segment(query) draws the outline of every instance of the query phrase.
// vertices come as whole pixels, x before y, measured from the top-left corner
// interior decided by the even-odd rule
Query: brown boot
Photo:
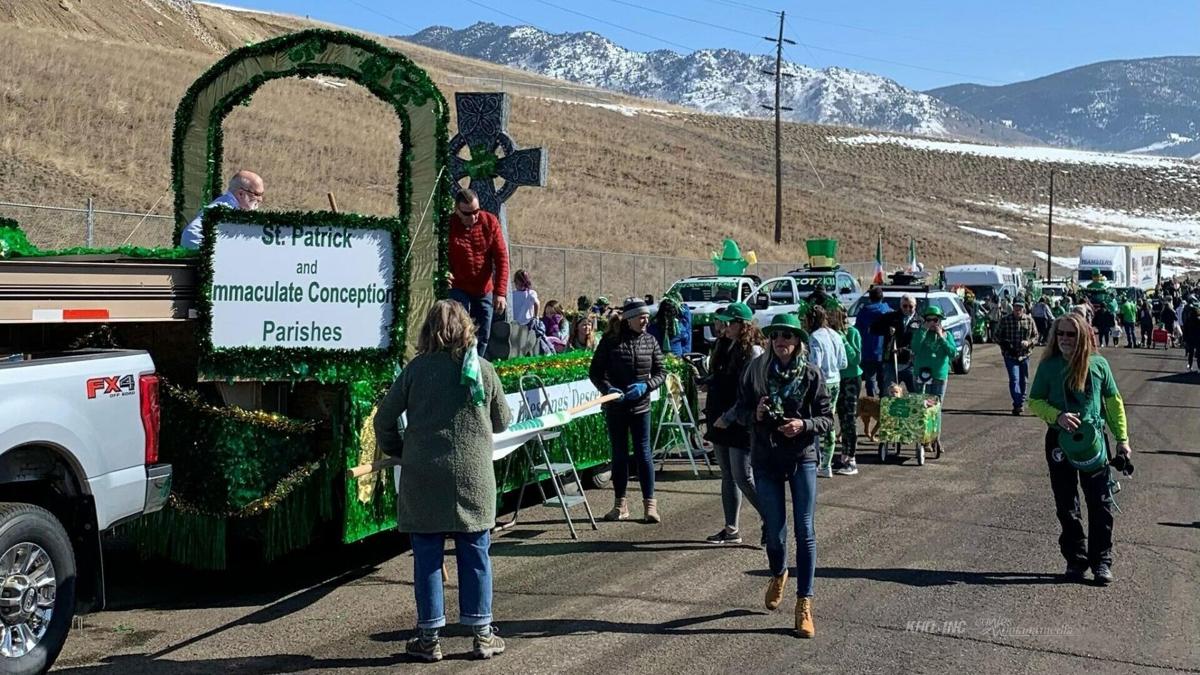
[[[626,497],[615,498],[613,509],[604,515],[603,519],[607,521],[624,521],[629,519],[628,500]]]
[[[768,610],[776,610],[781,603],[783,598],[789,575],[787,568],[780,576],[773,576],[769,582],[765,595],[765,605]]]
[[[648,499],[644,499],[645,522],[653,524],[661,523],[661,518],[657,509],[657,501],[654,497]]]
[[[800,638],[814,638],[815,632],[812,615],[812,598],[806,597],[804,598],[798,598],[795,611],[795,628]]]

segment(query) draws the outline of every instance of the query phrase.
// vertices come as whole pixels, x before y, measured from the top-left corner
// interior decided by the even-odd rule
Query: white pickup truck
[[[158,463],[159,395],[154,363],[145,351],[87,350],[33,356],[0,354],[0,672],[26,674],[48,671],[66,641],[73,614],[104,606],[104,586],[100,534],[118,524],[162,508],[170,491],[171,466]]]

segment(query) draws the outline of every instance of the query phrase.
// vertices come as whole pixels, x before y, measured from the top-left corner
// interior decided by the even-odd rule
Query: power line
[[[759,34],[704,21],[673,13],[642,6],[623,0],[607,0],[610,2],[677,19],[704,26],[718,29],[737,34],[758,38],[764,37]]]
[[[933,68],[909,63],[886,59],[810,44],[798,39],[789,26],[788,30],[797,43],[807,48],[851,57],[929,72],[956,76],[976,80],[980,80],[1000,84],[1004,83],[993,78],[979,75]]]
[[[743,2],[736,0],[706,0],[714,4],[753,10],[763,12],[777,16],[781,13],[777,10],[773,10]]]
[[[372,8],[356,0],[348,0],[351,4],[355,5],[364,10],[376,15],[394,22],[395,23],[410,29],[415,33],[420,32],[421,29],[401,20]]]
[[[645,37],[693,52],[698,50],[692,47],[671,41],[661,37],[647,33],[612,22],[574,10],[557,5],[546,0],[535,0],[539,3],[561,11],[577,15],[627,32]]]
[[[497,14],[513,19],[525,25],[536,27],[533,22],[495,8],[476,0],[464,0],[467,2],[474,5]]]

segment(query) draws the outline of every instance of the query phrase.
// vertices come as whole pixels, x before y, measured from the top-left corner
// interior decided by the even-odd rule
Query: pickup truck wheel
[[[75,606],[75,560],[69,536],[56,518],[48,511],[35,505],[19,503],[0,503],[0,671],[22,675],[45,672],[54,663],[66,640]]]

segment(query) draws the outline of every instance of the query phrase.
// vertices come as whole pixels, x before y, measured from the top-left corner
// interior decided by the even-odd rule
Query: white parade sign
[[[550,402],[550,412],[560,412],[601,396],[590,380],[585,379],[572,382],[546,386],[545,390]],[[521,396],[526,396],[530,408],[537,413],[541,413],[541,390],[533,389],[524,392],[515,392],[504,395],[514,420],[521,419]],[[602,412],[602,408],[598,406],[587,409],[575,416],[582,417]],[[651,392],[651,401],[657,401],[659,397],[659,388]]]
[[[388,349],[393,318],[394,278],[391,234],[384,230],[312,225],[256,225],[222,222],[213,227],[211,340],[213,347],[364,349]]]

